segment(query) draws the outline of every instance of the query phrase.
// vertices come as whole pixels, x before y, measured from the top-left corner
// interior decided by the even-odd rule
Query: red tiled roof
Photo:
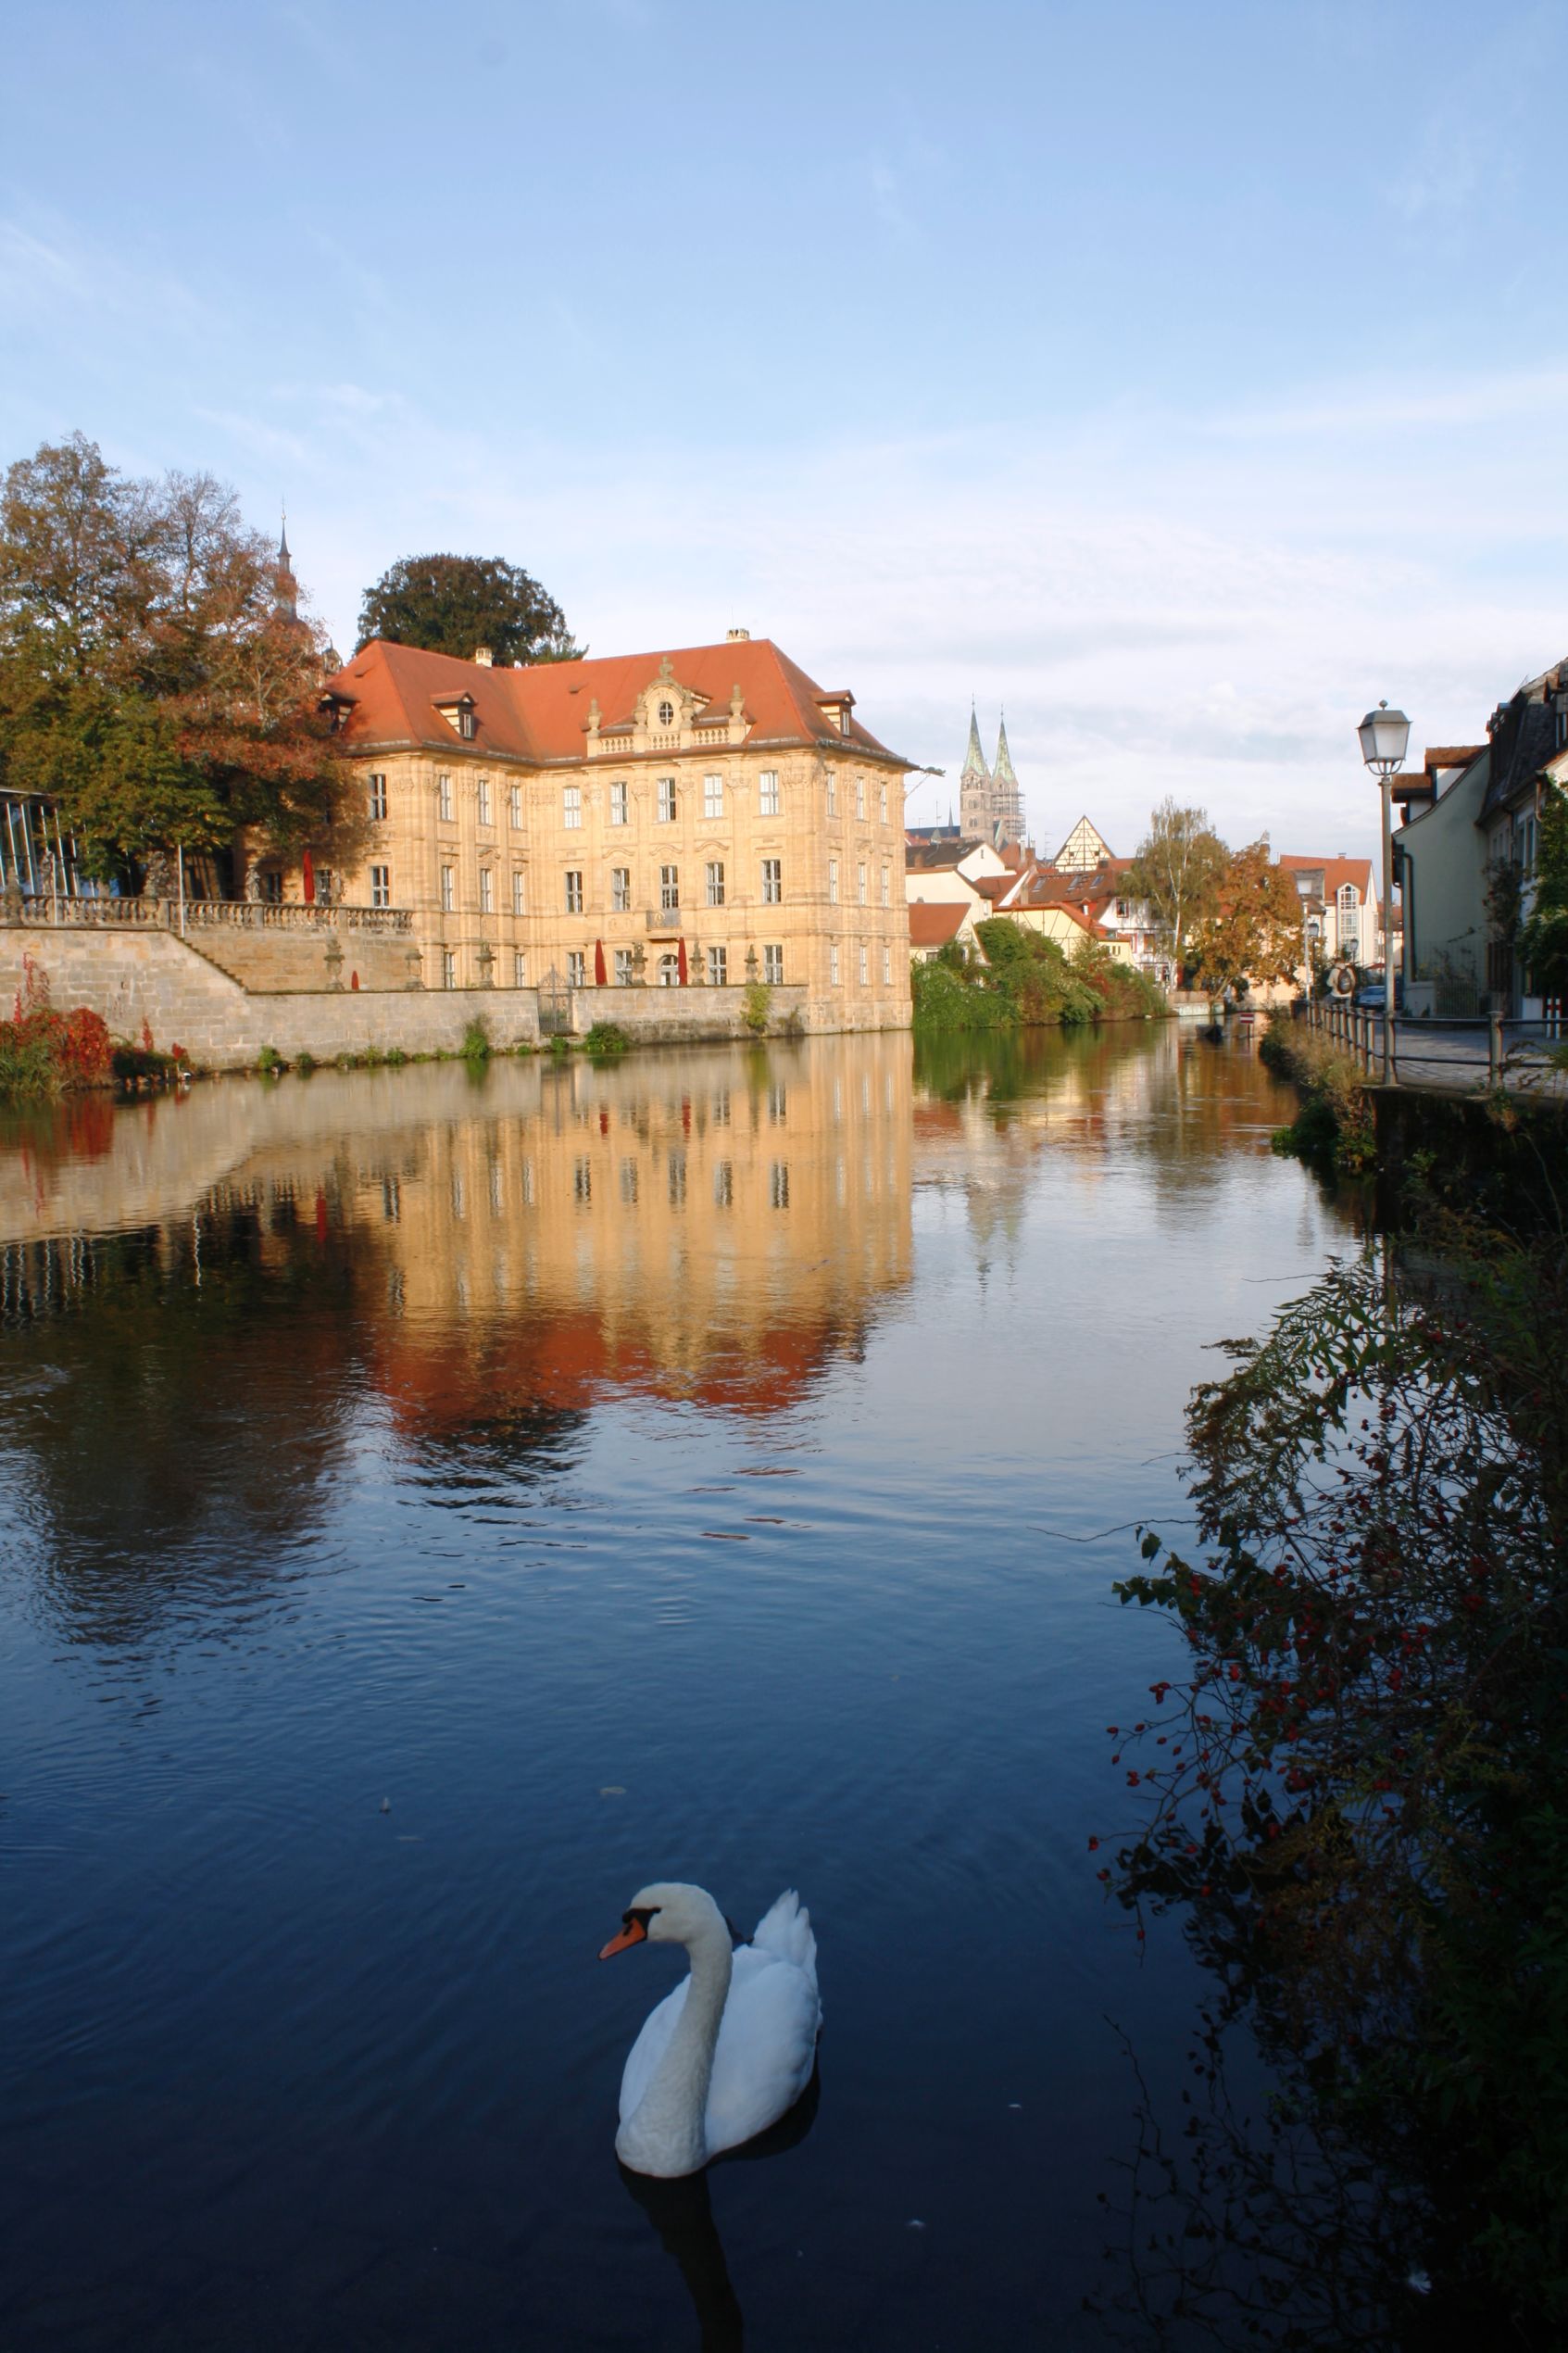
[[[537,764],[585,760],[589,706],[596,698],[605,730],[629,723],[637,696],[659,677],[661,662],[668,658],[676,683],[709,698],[710,717],[727,718],[731,696],[738,685],[749,726],[747,745],[830,744],[901,766],[907,765],[852,718],[847,735],[827,720],[815,683],[771,640],[754,639],[678,649],[517,668],[489,667],[380,640],[372,641],[326,684],[325,692],[342,697],[350,707],[341,734],[349,749],[410,743],[523,760]],[[436,706],[466,695],[472,698],[476,732],[470,743],[458,737]]]
[[[972,912],[967,902],[936,902],[916,901],[909,907],[910,944],[916,948],[942,947],[955,937]]]
[[[1302,854],[1281,853],[1276,862],[1280,867],[1291,873],[1320,870],[1323,873],[1325,893],[1331,897],[1347,882],[1353,884],[1361,898],[1369,897],[1373,888],[1373,867],[1371,859],[1329,858]]]
[[[1465,746],[1428,747],[1423,754],[1423,767],[1428,770],[1432,768],[1467,765],[1486,747],[1477,745]]]

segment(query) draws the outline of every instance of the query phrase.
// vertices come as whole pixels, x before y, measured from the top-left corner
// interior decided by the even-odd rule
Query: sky
[[[444,549],[507,557],[541,579],[595,654],[711,642],[734,624],[776,640],[901,754],[947,774],[912,780],[911,818],[947,818],[974,699],[989,751],[1002,710],[1035,839],[1048,852],[1086,812],[1117,850],[1132,850],[1162,796],[1205,806],[1226,837],[1298,851],[1371,853],[1377,820],[1353,727],[1382,696],[1412,715],[1412,747],[1476,741],[1496,701],[1568,650],[1563,588],[1568,333],[1559,298],[1568,191],[1553,125],[1568,3],[1210,0],[446,0],[446,6],[10,0],[0,71],[0,462],[79,428],[127,472],[212,471],[270,530],[285,500],[296,568],[312,604],[347,651],[364,588],[400,556]]]

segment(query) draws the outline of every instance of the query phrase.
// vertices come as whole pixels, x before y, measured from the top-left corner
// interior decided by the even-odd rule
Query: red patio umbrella
[[[607,982],[607,970],[605,954],[602,939],[596,940],[595,963],[595,982],[596,987],[604,987]]]
[[[312,856],[307,848],[304,852],[302,863],[303,898],[306,904],[315,904],[315,876]]]
[[[683,935],[679,941],[678,957],[678,978],[680,986],[684,987],[688,984],[688,960],[686,944]]]

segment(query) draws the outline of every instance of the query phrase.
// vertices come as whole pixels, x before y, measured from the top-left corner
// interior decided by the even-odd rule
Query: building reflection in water
[[[530,1062],[216,1084],[82,1123],[80,1105],[14,1126],[0,1156],[0,1315],[14,1336],[32,1326],[36,1345],[10,1352],[9,1437],[32,1487],[40,1535],[59,1540],[66,1559],[94,1558],[99,1599],[119,1613],[101,1579],[108,1552],[177,1580],[179,1549],[259,1548],[252,1569],[322,1519],[352,1432],[367,1405],[420,1456],[476,1448],[521,1475],[542,1475],[600,1398],[626,1392],[751,1416],[798,1403],[833,1359],[859,1354],[878,1303],[908,1284],[910,1269],[910,1047],[892,1036],[642,1057],[609,1065]]]

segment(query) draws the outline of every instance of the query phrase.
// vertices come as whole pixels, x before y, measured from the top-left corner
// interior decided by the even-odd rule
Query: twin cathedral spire
[[[960,829],[965,838],[980,837],[993,842],[998,848],[1023,840],[1025,831],[1021,786],[1011,761],[1003,715],[1001,720],[995,762],[988,768],[983,751],[973,704],[966,755],[960,780]]]

